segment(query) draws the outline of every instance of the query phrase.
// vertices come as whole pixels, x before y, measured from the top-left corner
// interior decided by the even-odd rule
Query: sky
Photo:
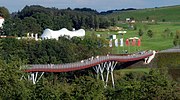
[[[180,0],[0,0],[0,6],[6,7],[11,13],[14,12],[20,11],[27,5],[40,5],[46,7],[55,7],[61,9],[65,9],[69,7],[72,9],[77,8],[82,8],[84,7],[93,9],[98,11],[99,12],[103,11],[119,9],[128,8],[137,8],[135,9],[150,8],[166,6],[179,5],[180,5]]]

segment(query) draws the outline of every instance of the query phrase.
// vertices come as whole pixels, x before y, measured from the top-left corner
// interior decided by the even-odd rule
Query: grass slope
[[[154,8],[142,9],[130,11],[116,12],[113,13],[109,15],[109,17],[118,18],[118,16],[120,20],[125,20],[125,18],[129,18],[132,17],[136,19],[134,20],[142,21],[147,20],[147,17],[149,17],[149,21],[153,20],[158,21],[162,21],[163,19],[167,22],[178,22],[176,21],[180,22],[180,5],[176,5],[178,6],[172,6],[164,7]]]
[[[137,29],[138,30],[130,30],[128,29],[126,34],[124,36],[124,43],[126,39],[132,37],[139,37],[138,33],[139,29],[142,29],[144,32],[141,43],[142,43],[141,47],[134,46],[126,47],[128,46],[120,47],[113,47],[112,49],[112,53],[123,53],[123,50],[128,50],[130,52],[135,52],[141,50],[139,51],[146,50],[162,50],[167,49],[173,47],[173,42],[174,36],[176,32],[176,30],[179,30],[180,28],[180,22],[179,24],[175,23],[162,23],[152,24],[140,23],[136,23]],[[107,32],[102,32],[88,31],[87,34],[95,33],[96,34],[101,34],[102,39],[103,38],[107,38],[112,34],[116,34],[118,39],[120,39],[120,37],[117,32],[111,32],[105,31]],[[167,29],[168,28],[173,34],[172,38],[171,36],[163,37],[162,35],[165,29]],[[153,32],[153,36],[154,37],[150,38],[147,36],[147,32],[148,30],[152,30]],[[126,26],[128,26],[127,23]],[[146,29],[144,28],[145,26],[146,28]]]

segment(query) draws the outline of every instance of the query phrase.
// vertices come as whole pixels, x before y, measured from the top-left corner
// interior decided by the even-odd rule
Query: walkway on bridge
[[[25,70],[25,72],[28,72],[32,74],[29,77],[29,79],[33,81],[34,84],[39,81],[39,80],[45,72],[67,72],[71,71],[80,70],[87,68],[93,67],[93,68],[96,72],[98,74],[100,73],[101,74],[101,78],[104,82],[104,78],[103,73],[105,68],[107,70],[106,81],[106,87],[107,85],[107,84],[109,72],[111,72],[112,82],[114,87],[114,84],[113,71],[115,67],[118,62],[127,62],[139,60],[143,59],[147,59],[146,60],[152,56],[153,56],[156,54],[152,51],[144,51],[142,52],[141,52],[129,55],[124,56],[120,55],[114,55],[98,56],[83,60],[78,62],[63,64],[36,64],[26,65]],[[39,79],[37,78],[38,76],[38,72],[41,72]],[[152,60],[151,58],[150,60]]]

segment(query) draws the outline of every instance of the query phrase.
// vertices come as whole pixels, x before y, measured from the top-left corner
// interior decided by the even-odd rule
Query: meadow
[[[180,23],[172,23],[174,22],[168,23],[162,23],[155,22],[157,23],[135,23],[134,25],[136,28],[136,30],[132,29],[126,29],[127,33],[123,35],[124,41],[124,46],[122,47],[117,47],[113,46],[112,49],[111,53],[117,53],[115,54],[124,53],[125,50],[128,50],[129,53],[146,50],[156,50],[158,51],[170,48],[174,46],[173,43],[174,36],[176,33],[176,31],[180,29]],[[119,39],[123,36],[117,33],[117,31],[108,31],[102,32],[90,31],[86,32],[89,34],[93,33],[102,35],[101,36],[101,38],[106,38],[108,42],[109,40],[109,36],[112,35],[116,35],[117,39]],[[130,38],[131,37],[137,37],[141,38],[141,46],[126,46],[125,43],[126,39]],[[147,31],[152,29],[153,35],[151,39],[147,34]],[[125,23],[127,24],[120,24],[116,25],[122,27],[127,28],[129,24]],[[138,33],[138,32],[140,28],[142,30],[144,34],[140,37]],[[168,30],[168,34],[164,31],[167,30]],[[114,41],[113,42],[114,44]]]
[[[169,22],[180,22],[180,13],[179,8],[180,10],[180,5],[178,5],[176,6],[159,7],[151,8],[141,9],[129,11],[119,12],[115,12],[109,15],[108,16],[112,18],[118,17],[119,20],[123,20],[127,18],[134,18],[136,20],[141,21],[145,21],[150,20],[148,21],[154,20],[160,22],[160,21]]]

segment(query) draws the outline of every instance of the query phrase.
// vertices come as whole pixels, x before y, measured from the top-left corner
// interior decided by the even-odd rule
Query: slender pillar
[[[34,79],[36,83],[38,72],[35,73],[35,78]]]
[[[25,76],[23,74],[22,77],[20,79],[21,81],[24,77],[25,80],[27,80]]]
[[[40,76],[36,82],[36,83],[40,80],[44,73],[43,71]]]
[[[38,73],[41,73],[39,72],[31,72],[30,75],[29,73],[27,77],[29,78],[26,79],[27,78],[23,75],[20,80],[22,80],[24,77],[25,80],[28,80],[32,81],[33,84],[35,84],[40,80],[44,73],[43,71],[39,77],[38,79]]]
[[[103,64],[104,63],[100,64],[100,68],[101,78],[104,83],[104,75],[103,77],[104,68]],[[105,63],[107,63],[106,61]]]
[[[31,73],[31,79],[34,85],[35,83],[35,78],[34,80],[35,76],[34,78],[34,73]]]
[[[97,75],[97,80],[99,77],[100,64],[98,64],[98,65],[93,67],[93,68],[95,71]]]
[[[113,71],[117,63],[116,61],[115,64],[113,60],[112,64],[111,68],[110,66],[111,72],[112,83],[113,87],[115,87],[114,80]]]
[[[110,61],[106,67],[107,73],[106,78],[106,82],[105,87],[107,87],[108,80],[109,74],[109,69],[111,65],[111,63]]]

